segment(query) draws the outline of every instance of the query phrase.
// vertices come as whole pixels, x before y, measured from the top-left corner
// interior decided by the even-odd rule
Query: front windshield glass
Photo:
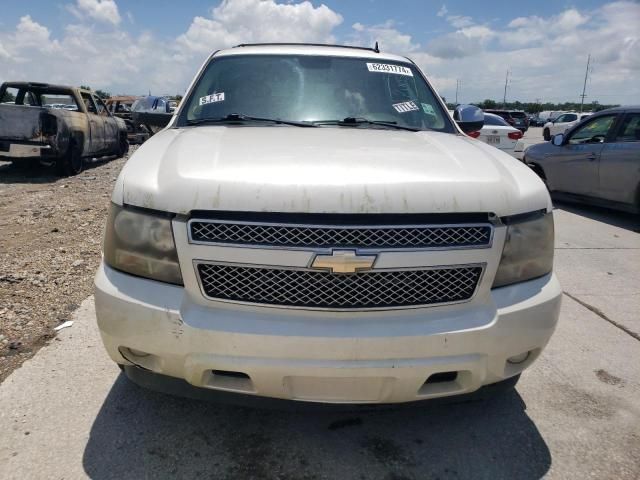
[[[223,57],[210,62],[196,84],[181,113],[179,126],[208,119],[220,119],[232,114],[300,122],[341,121],[348,117],[388,123],[419,129],[428,129],[450,132],[455,131],[435,95],[413,64],[361,58],[290,55],[248,55]],[[364,128],[379,128],[379,125],[357,124]]]

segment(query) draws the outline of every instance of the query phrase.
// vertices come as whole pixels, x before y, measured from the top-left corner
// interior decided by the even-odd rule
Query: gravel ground
[[[113,160],[90,161],[84,172],[76,177],[61,178],[41,167],[19,168],[9,163],[0,162],[0,381],[4,380],[8,374],[37,352],[39,348],[55,337],[54,327],[70,319],[70,315],[93,290],[92,279],[99,262],[102,234],[110,197],[114,182],[127,157]]]

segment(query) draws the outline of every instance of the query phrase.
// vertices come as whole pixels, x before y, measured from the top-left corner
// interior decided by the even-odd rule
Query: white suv
[[[104,258],[95,278],[98,325],[108,353],[133,378],[144,383],[159,379],[177,385],[284,399],[340,403],[394,403],[467,393],[492,384],[514,385],[520,373],[538,357],[556,328],[562,291],[552,271],[553,223],[549,194],[534,172],[508,155],[462,133],[482,128],[482,112],[473,106],[456,109],[457,125],[419,68],[407,58],[371,50],[323,45],[244,45],[212,54],[198,73],[168,127],[142,145],[124,167],[115,185],[104,243]]]
[[[563,134],[570,128],[591,115],[591,113],[582,113],[568,112],[560,115],[556,118],[549,121],[543,126],[543,136],[544,140],[549,141],[554,135]]]

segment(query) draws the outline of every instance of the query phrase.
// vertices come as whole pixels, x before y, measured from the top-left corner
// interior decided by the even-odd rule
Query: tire
[[[545,141],[550,141],[551,139],[551,137],[550,132],[548,128],[547,128],[543,130],[543,137]]]
[[[57,160],[56,165],[59,174],[63,176],[74,176],[82,172],[84,165],[84,160],[82,157],[80,148],[73,142],[71,142],[65,155]]]
[[[543,182],[548,191],[549,191],[549,189],[545,173],[544,172],[540,166],[536,164],[529,165],[532,169],[539,177]]]

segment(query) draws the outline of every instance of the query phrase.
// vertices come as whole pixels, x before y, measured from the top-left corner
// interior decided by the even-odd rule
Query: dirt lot
[[[12,371],[30,357],[44,344],[55,336],[54,327],[70,319],[70,315],[86,297],[92,293],[92,279],[100,258],[101,237],[113,184],[126,159],[91,161],[83,173],[75,177],[61,178],[41,167],[21,168],[0,161],[0,383]]]

